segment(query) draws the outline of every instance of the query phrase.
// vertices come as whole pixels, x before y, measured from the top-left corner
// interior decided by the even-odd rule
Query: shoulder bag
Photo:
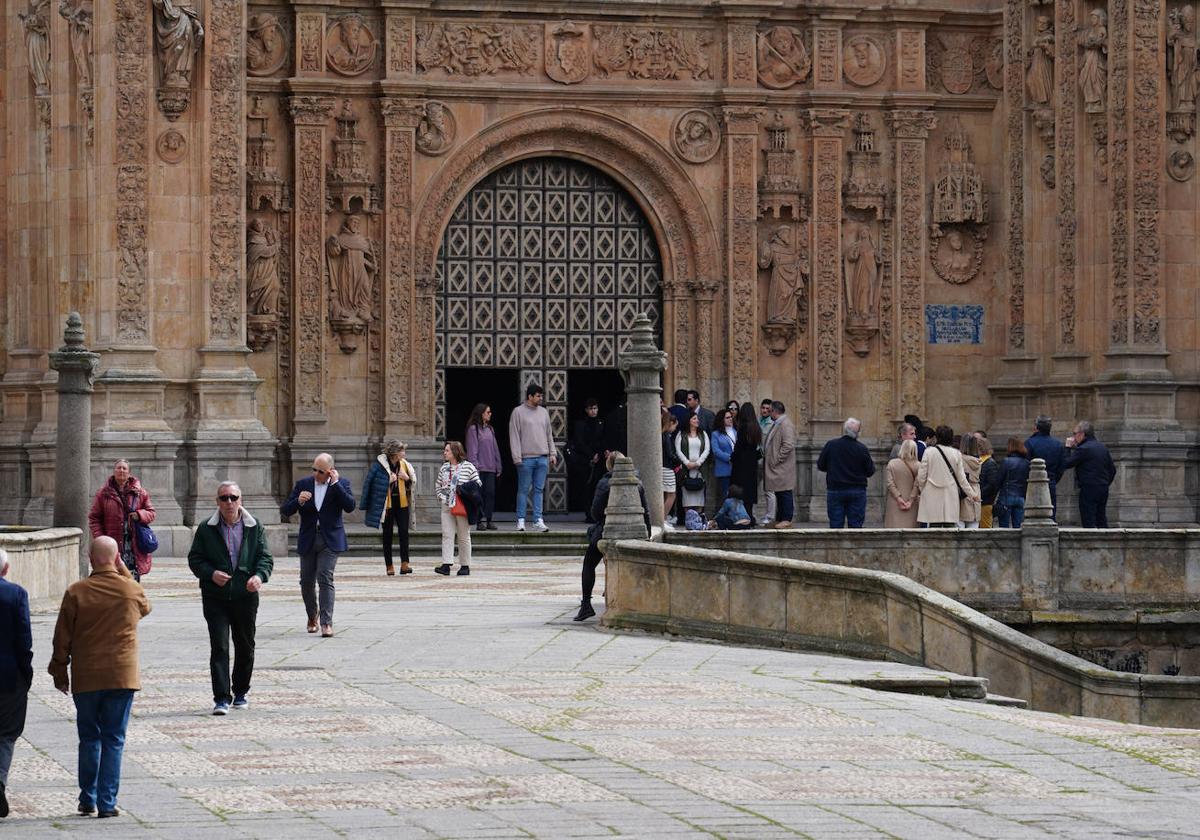
[[[935,445],[934,448],[938,451],[955,481],[956,486],[958,490],[960,500],[966,499],[968,494],[957,481],[957,476],[953,471],[952,467],[949,463],[948,459],[939,445]]]

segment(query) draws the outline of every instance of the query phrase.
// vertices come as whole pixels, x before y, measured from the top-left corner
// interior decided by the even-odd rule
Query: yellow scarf
[[[398,478],[397,485],[397,490],[400,508],[407,508],[409,504],[406,481]],[[402,465],[407,473],[411,477],[416,475],[408,461],[402,458],[397,467],[398,473],[398,467]],[[385,497],[385,514],[390,508],[392,495],[390,488]]]

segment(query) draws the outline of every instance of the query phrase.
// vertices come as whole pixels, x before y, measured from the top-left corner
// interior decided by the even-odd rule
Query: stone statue
[[[24,27],[28,52],[29,70],[36,96],[47,96],[50,91],[49,62],[50,58],[48,0],[30,0],[29,12],[17,14]]]
[[[247,233],[247,309],[249,315],[275,315],[278,310],[279,283],[278,262],[280,244],[273,228],[258,219],[250,221]]]
[[[764,270],[770,269],[771,273],[767,306],[768,324],[796,324],[798,319],[798,303],[806,292],[809,272],[807,257],[803,249],[797,249],[792,240],[792,227],[780,224],[773,232],[769,241],[760,242],[758,257],[759,267]]]
[[[1026,79],[1026,88],[1031,102],[1038,105],[1045,105],[1050,102],[1054,87],[1054,69],[1053,64],[1055,45],[1055,38],[1050,17],[1041,14],[1037,19],[1033,45],[1030,49]]]
[[[350,76],[360,75],[368,69],[374,61],[377,45],[375,38],[359,14],[349,14],[342,17],[331,27],[328,35],[327,62],[330,68],[341,75]],[[333,29],[337,29],[337,38],[333,36]]]
[[[80,88],[92,87],[92,59],[91,36],[93,17],[93,0],[60,0],[59,9],[60,14],[69,24],[69,39]]]
[[[151,0],[155,13],[155,27],[158,39],[158,55],[163,86],[174,87],[189,87],[195,57],[203,41],[204,31],[196,10],[176,0]]]
[[[445,151],[453,141],[454,131],[446,109],[443,103],[435,101],[428,101],[423,108],[424,113],[416,132],[415,144],[420,151],[428,155],[438,155]]]
[[[1200,89],[1200,80],[1197,73],[1197,39],[1195,31],[1195,10],[1189,3],[1169,14],[1167,45],[1169,51],[1168,74],[1171,90],[1171,107],[1174,111],[1191,113],[1195,111],[1197,94]]]
[[[961,231],[951,229],[947,235],[947,245],[949,252],[946,262],[946,267],[952,272],[956,274],[964,273],[970,270],[972,261],[972,254],[967,250]]]
[[[1105,108],[1107,81],[1107,45],[1106,12],[1098,8],[1090,12],[1090,25],[1077,36],[1077,41],[1084,50],[1084,59],[1079,73],[1078,82],[1084,101],[1085,113],[1103,113]]]
[[[846,230],[846,244],[843,252],[847,313],[850,318],[867,321],[874,319],[877,315],[877,280],[880,261],[869,228],[863,223],[851,223]]]
[[[356,321],[363,324],[371,318],[372,284],[377,268],[376,259],[369,241],[362,233],[362,218],[357,215],[351,215],[346,218],[338,235],[330,237],[326,244],[327,256],[332,289],[331,319],[335,321]]]
[[[805,80],[811,69],[811,60],[800,36],[793,28],[778,26],[758,35],[758,80],[766,87],[774,89],[783,89]]]

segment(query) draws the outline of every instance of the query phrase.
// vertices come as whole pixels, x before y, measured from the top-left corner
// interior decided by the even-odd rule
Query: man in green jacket
[[[267,548],[264,527],[241,506],[241,490],[235,482],[225,481],[220,484],[217,493],[218,510],[212,517],[198,526],[188,555],[189,567],[199,580],[204,616],[208,626],[211,653],[210,664],[214,701],[213,715],[227,715],[231,702],[234,709],[247,708],[254,660],[256,620],[260,589],[268,580],[273,568],[273,560]],[[229,646],[231,634],[235,653],[231,683]]]

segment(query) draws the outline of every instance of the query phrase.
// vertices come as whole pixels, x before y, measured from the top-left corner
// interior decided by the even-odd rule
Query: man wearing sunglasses
[[[203,613],[208,626],[210,645],[210,665],[214,702],[213,715],[226,715],[230,708],[247,708],[254,660],[256,621],[260,590],[273,571],[273,559],[267,548],[264,526],[241,506],[241,490],[235,482],[225,481],[217,489],[217,512],[198,526],[188,556],[189,567],[199,580]],[[231,681],[229,647],[231,634],[234,648],[234,664]]]
[[[321,637],[333,637],[332,617],[334,606],[334,572],[339,554],[346,550],[347,544],[342,515],[354,511],[356,504],[349,481],[339,477],[331,455],[323,452],[314,459],[311,477],[296,481],[290,496],[280,509],[283,516],[291,516],[299,512],[301,521],[298,539],[298,553],[300,557],[300,586],[308,618],[308,633],[317,633],[319,618]],[[314,590],[319,585],[319,596]]]

